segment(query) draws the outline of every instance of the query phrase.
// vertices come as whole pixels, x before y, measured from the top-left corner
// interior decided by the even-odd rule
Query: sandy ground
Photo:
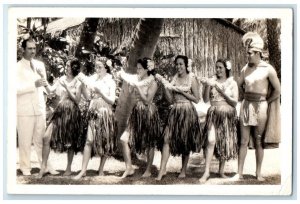
[[[80,172],[81,167],[82,157],[81,153],[74,156],[72,167],[72,175],[69,177],[63,177],[62,175],[65,169],[67,162],[67,155],[64,153],[62,154],[51,152],[50,156],[50,160],[54,168],[60,172],[60,174],[55,176],[47,175],[41,179],[37,179],[36,176],[39,171],[39,166],[36,155],[32,147],[32,156],[31,160],[32,164],[32,176],[23,176],[18,169],[17,172],[17,183],[37,184],[194,184],[198,183],[198,179],[202,176],[204,169],[203,157],[202,153],[196,153],[191,155],[188,165],[187,178],[183,179],[178,179],[177,177],[181,168],[181,157],[170,157],[167,166],[167,175],[159,182],[154,179],[157,175],[159,168],[161,156],[160,152],[156,151],[155,154],[152,170],[152,177],[145,179],[139,179],[145,169],[145,155],[138,155],[138,159],[134,162],[135,174],[131,177],[124,179],[119,179],[125,169],[125,165],[124,162],[113,158],[109,158],[106,163],[104,169],[106,176],[99,178],[97,174],[100,159],[96,157],[90,160],[86,177],[79,181],[75,181],[71,178]],[[255,150],[248,150],[244,168],[245,179],[243,181],[233,182],[230,177],[234,176],[237,170],[237,160],[232,160],[226,163],[225,169],[228,179],[219,178],[218,173],[218,161],[214,158],[211,165],[211,178],[204,184],[280,184],[280,177],[281,173],[280,166],[280,149],[266,149],[262,169],[263,175],[267,180],[264,182],[257,182],[255,178]],[[17,169],[18,167],[18,160],[17,162]]]

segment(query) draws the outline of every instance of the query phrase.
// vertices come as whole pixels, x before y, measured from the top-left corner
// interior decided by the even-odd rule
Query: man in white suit
[[[43,138],[45,133],[46,123],[45,114],[46,116],[45,102],[43,93],[45,89],[44,86],[48,85],[46,79],[40,77],[37,71],[41,71],[46,76],[44,63],[32,58],[36,55],[36,45],[34,40],[23,40],[22,46],[24,50],[23,58],[17,63],[17,125],[19,148],[19,157],[20,169],[25,176],[31,175],[31,166],[30,162],[31,156],[31,145],[33,141],[40,165],[42,160],[42,154]],[[51,174],[57,174],[58,172],[52,169],[48,163],[48,169]]]

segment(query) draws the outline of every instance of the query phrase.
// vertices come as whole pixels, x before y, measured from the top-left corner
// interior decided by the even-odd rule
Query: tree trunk
[[[164,19],[152,19],[149,18],[145,19],[141,19],[137,25],[136,30],[134,35],[133,44],[130,49],[130,53],[128,63],[128,67],[126,71],[132,74],[136,74],[136,63],[139,58],[147,57],[152,58],[163,24]],[[134,105],[135,99],[133,95],[129,93],[127,84],[123,82],[122,89],[119,99],[115,114],[118,126],[118,136],[120,137],[126,127],[127,120],[132,109]]]
[[[45,40],[46,36],[47,32],[46,34],[47,27],[50,21],[50,18],[42,18],[41,21],[42,21],[42,25],[44,26],[43,34],[41,35],[43,35],[42,48],[41,48],[43,51],[45,44]]]
[[[276,71],[280,81],[281,81],[281,54],[279,45],[279,41],[280,33],[279,29],[277,29],[278,23],[278,19],[267,19],[267,36],[268,42],[269,58],[270,64],[274,67]]]
[[[79,59],[84,59],[85,57],[82,52],[82,46],[86,50],[92,51],[93,47],[94,39],[96,35],[97,28],[99,20],[99,18],[86,18],[84,24],[83,29],[81,34],[79,43],[76,49],[75,56],[76,57]]]
[[[28,17],[30,18],[27,18],[27,28],[30,29],[31,29],[31,24],[32,18]]]

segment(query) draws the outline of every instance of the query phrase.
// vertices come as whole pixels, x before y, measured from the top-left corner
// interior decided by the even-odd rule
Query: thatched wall
[[[213,19],[166,19],[165,22],[163,31],[161,35],[160,41],[157,46],[165,55],[172,53],[176,54],[182,54],[186,55],[193,60],[196,74],[199,76],[211,76],[215,71],[215,61],[219,58],[227,58],[231,60],[233,67],[232,72],[234,76],[238,76],[239,72],[246,62],[246,55],[241,40],[242,32],[236,30]]]
[[[106,21],[101,21],[103,22],[102,24],[100,20],[100,24],[98,28],[99,33],[103,33],[103,38],[101,39],[105,42],[109,42],[111,48],[115,48],[117,47],[121,48],[123,47],[127,47],[131,44],[134,31],[140,19],[136,18],[123,18],[121,19]]]
[[[164,26],[160,36],[160,39],[157,45],[157,49],[164,55],[173,54],[175,55],[180,54],[186,55],[190,58],[193,59],[195,72],[199,76],[211,76],[215,71],[215,61],[219,58],[227,58],[231,60],[233,66],[232,73],[235,77],[239,76],[240,71],[246,62],[246,57],[241,38],[244,32],[229,23],[221,19],[165,19]],[[120,19],[106,24],[102,26],[99,26],[99,31],[103,32],[105,40],[109,41],[112,48],[117,47],[121,47],[130,45],[133,33],[138,20],[139,19]]]

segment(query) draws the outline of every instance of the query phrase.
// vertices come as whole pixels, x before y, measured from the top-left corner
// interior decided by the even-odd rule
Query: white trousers
[[[38,159],[40,165],[41,167],[42,159],[43,138],[45,134],[46,124],[46,120],[45,115],[39,115],[37,116],[18,116],[17,119],[18,142],[19,144],[19,157],[20,169],[22,172],[31,170],[31,162],[30,164],[31,156],[31,145],[33,142]],[[51,167],[48,161],[48,169],[49,171]]]

